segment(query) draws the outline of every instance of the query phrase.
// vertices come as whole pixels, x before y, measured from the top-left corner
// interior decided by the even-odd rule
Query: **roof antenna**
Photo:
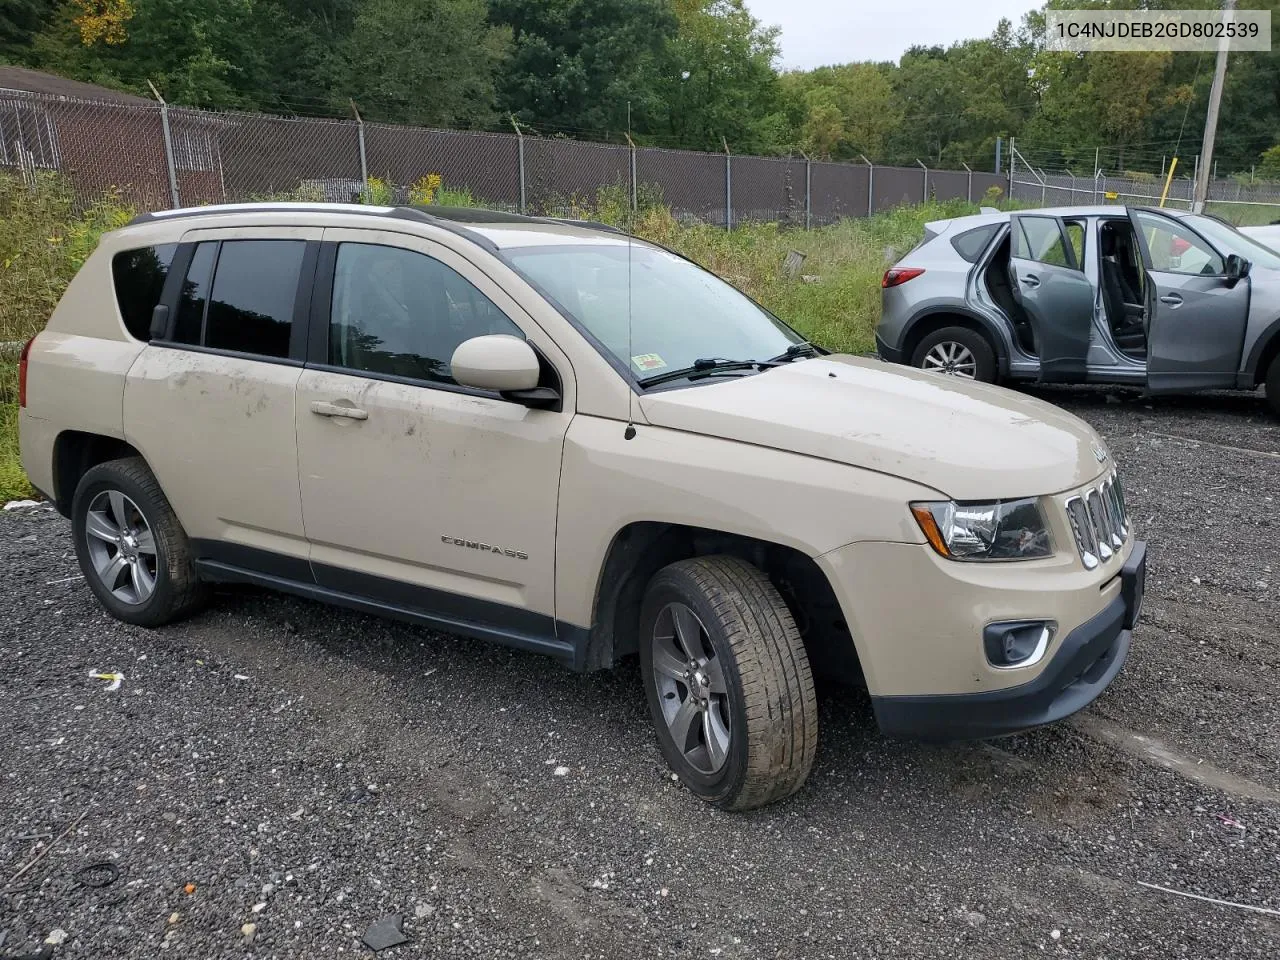
[[[627,129],[626,138],[629,145],[630,165],[629,163],[630,195],[628,199],[627,260],[627,312],[628,346],[627,357],[628,369],[634,363],[632,287],[632,246],[635,227],[635,205],[636,193],[635,172],[635,144],[631,137],[631,101],[627,100]],[[624,434],[625,440],[632,440],[636,435],[636,429],[634,425],[634,405],[636,401],[635,390],[628,390],[628,421]]]

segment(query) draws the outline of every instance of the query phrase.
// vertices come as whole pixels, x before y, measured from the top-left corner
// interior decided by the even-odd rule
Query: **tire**
[[[695,795],[724,809],[738,811],[754,809],[792,795],[804,784],[812,765],[817,745],[817,704],[808,657],[792,615],[777,590],[759,569],[737,558],[721,555],[684,560],[663,568],[651,580],[642,603],[640,649],[643,680],[660,748],[672,769]],[[699,667],[690,677],[675,676],[690,665],[676,623],[677,617],[696,638]],[[692,718],[680,748],[675,742],[682,722],[668,717]]]
[[[994,348],[986,336],[969,328],[952,326],[940,329],[925,336],[912,354],[911,365],[921,369],[933,369],[937,372],[987,383],[995,383],[997,378],[997,366]],[[927,359],[935,348],[940,348],[944,356],[950,353],[961,361],[960,370],[972,357],[972,376],[937,369],[926,365]],[[948,345],[953,345],[954,350],[948,350]],[[963,351],[968,351],[967,358]]]
[[[197,577],[188,538],[149,468],[140,457],[101,463],[84,473],[73,498],[71,518],[76,554],[87,583],[104,608],[116,619],[139,626],[156,627],[184,617],[198,609],[207,597],[208,589]],[[109,537],[113,533],[124,533],[114,541]]]
[[[1266,397],[1271,411],[1273,415],[1280,417],[1280,354],[1271,360],[1266,377],[1265,384]]]

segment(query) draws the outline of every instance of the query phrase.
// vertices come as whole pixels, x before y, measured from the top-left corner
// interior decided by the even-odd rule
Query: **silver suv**
[[[986,213],[927,224],[924,240],[885,274],[877,346],[882,358],[931,371],[989,382],[1028,380],[1065,383],[1094,382],[1141,386],[1156,394],[1215,389],[1253,390],[1265,383],[1271,408],[1280,411],[1280,255],[1217,218],[1167,210],[1103,206]]]
[[[1142,599],[1145,549],[1130,527],[1114,462],[1095,432],[1078,419],[1030,397],[847,356],[826,356],[729,285],[669,251],[594,226],[470,211],[277,204],[153,214],[103,238],[21,360],[21,453],[31,481],[67,516],[87,585],[113,617],[153,628],[195,611],[214,583],[249,583],[550,655],[577,670],[599,670],[637,653],[661,752],[693,793],[732,810],[759,806],[798,790],[814,761],[818,722],[813,671],[865,684],[885,733],[940,739],[993,736],[1055,721],[1089,704],[1122,669]]]

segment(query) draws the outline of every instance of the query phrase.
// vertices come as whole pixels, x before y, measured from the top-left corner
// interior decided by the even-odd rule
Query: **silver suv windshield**
[[[700,360],[766,361],[785,353],[788,348],[804,340],[725,281],[677,255],[643,243],[623,244],[549,245],[504,249],[503,257],[600,342],[640,381],[691,368]]]
[[[1228,224],[1213,217],[1198,215],[1190,215],[1184,219],[1225,253],[1235,253],[1250,261],[1254,265],[1280,271],[1280,255],[1240,232]]]

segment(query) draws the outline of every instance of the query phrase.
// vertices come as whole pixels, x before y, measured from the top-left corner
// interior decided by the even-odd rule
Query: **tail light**
[[[924,273],[924,268],[908,268],[894,267],[887,270],[882,279],[881,288],[888,288],[900,285]]]
[[[19,362],[19,388],[18,395],[20,408],[25,408],[27,404],[27,384],[28,364],[29,354],[35,338],[33,337],[25,343],[21,351]]]

